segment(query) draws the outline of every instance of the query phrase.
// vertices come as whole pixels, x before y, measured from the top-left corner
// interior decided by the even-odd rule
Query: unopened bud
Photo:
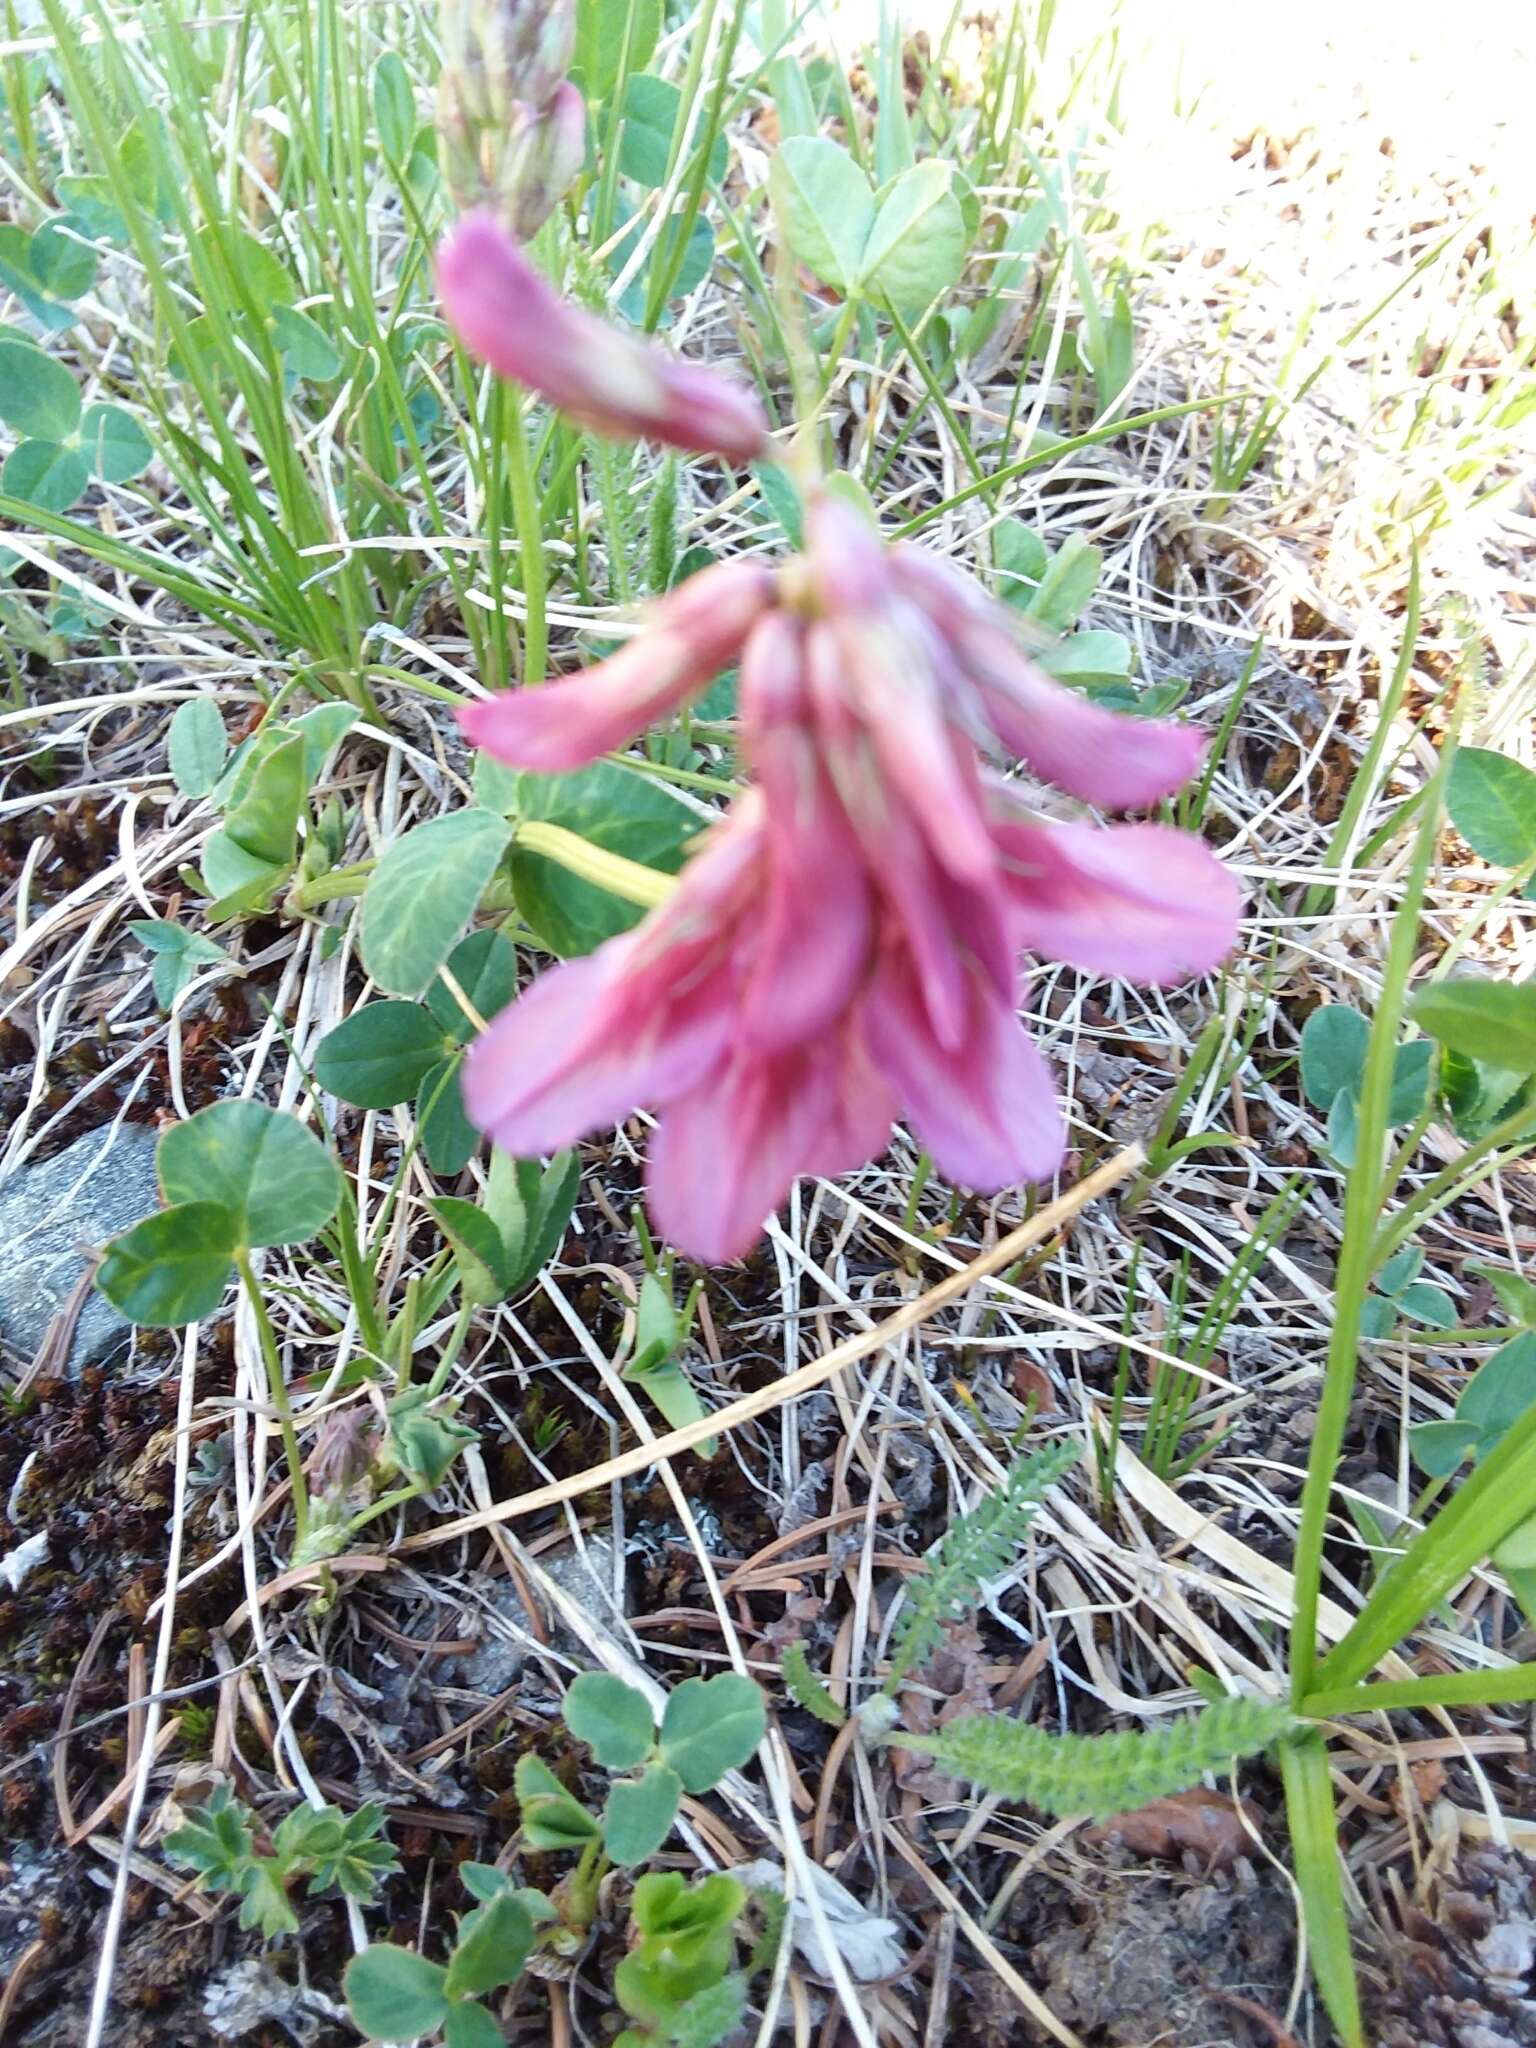
[[[501,153],[497,194],[501,216],[519,239],[529,240],[556,207],[582,168],[586,145],[586,107],[579,90],[567,81],[558,86],[547,105],[539,109],[524,105]]]
[[[443,0],[441,15],[443,63],[438,96],[440,156],[446,183],[461,211],[490,203],[520,236],[531,235],[548,216],[580,170],[585,150],[585,107],[576,88],[565,81],[575,44],[575,0]]]
[[[440,20],[445,70],[454,74],[467,118],[507,130],[519,105],[543,108],[568,72],[575,51],[576,0],[442,0]]]

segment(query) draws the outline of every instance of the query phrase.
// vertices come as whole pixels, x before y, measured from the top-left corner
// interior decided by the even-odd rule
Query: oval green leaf
[[[1369,1042],[1369,1027],[1363,1015],[1346,1005],[1323,1005],[1309,1016],[1303,1028],[1300,1052],[1302,1088],[1309,1102],[1318,1108],[1328,1110],[1341,1093],[1359,1093]]]
[[[230,840],[258,860],[285,869],[297,856],[297,828],[307,792],[304,737],[293,731],[263,755],[235,805],[228,811],[224,828]]]
[[[1455,828],[1480,857],[1496,865],[1515,868],[1536,856],[1536,771],[1498,751],[1463,746],[1454,757],[1447,790],[1447,807]],[[1535,879],[1526,887],[1526,895],[1536,894]]]
[[[199,798],[208,794],[222,773],[227,753],[227,734],[217,704],[211,697],[197,697],[179,706],[169,725],[168,752],[170,772],[178,790],[187,797]]]
[[[398,53],[386,50],[375,66],[372,83],[372,95],[376,128],[383,153],[394,165],[403,165],[412,147],[416,130],[416,112],[414,92],[409,71]]]
[[[66,301],[78,298],[94,284],[99,266],[99,253],[80,236],[86,231],[84,222],[63,215],[42,224],[32,235],[29,247],[30,267],[38,282],[55,297]]]
[[[541,1851],[580,1849],[600,1834],[599,1823],[562,1785],[542,1759],[530,1752],[520,1757],[514,1771],[514,1787],[519,1804],[523,1836],[529,1847]]]
[[[461,1072],[462,1062],[457,1054],[433,1067],[421,1083],[417,1099],[417,1116],[423,1153],[432,1172],[444,1178],[460,1173],[480,1142],[480,1133],[469,1121],[464,1107]]]
[[[295,377],[315,382],[329,382],[341,373],[342,359],[329,338],[313,318],[289,306],[278,306],[271,317],[272,335],[285,369]]]
[[[704,822],[659,785],[610,762],[599,762],[575,773],[556,776],[522,775],[518,782],[519,817],[553,822],[604,849],[670,874],[681,866],[685,845]],[[517,846],[512,859],[513,891],[519,910],[540,938],[564,958],[588,953],[610,937],[634,925],[644,913],[639,907],[577,877],[547,858]]]
[[[90,461],[80,448],[61,446],[52,441],[26,440],[11,451],[0,474],[0,484],[8,494],[44,511],[64,512],[78,500],[90,481]],[[0,359],[0,375],[8,365]],[[5,359],[16,354],[5,350]]]
[[[440,2028],[450,2008],[445,1993],[447,1973],[442,1966],[393,1944],[372,1944],[351,1960],[344,1973],[343,1990],[354,2022],[371,2040],[381,2042],[407,2041]]]
[[[488,1022],[514,998],[517,985],[516,951],[505,935],[491,928],[471,933],[456,946],[444,966],[477,1015]],[[477,1028],[440,972],[426,991],[426,1004],[442,1031],[461,1043],[468,1041]]]
[[[65,365],[33,345],[0,344],[0,417],[22,437],[57,444],[73,433],[80,420],[81,402],[75,378]]]
[[[951,164],[935,157],[915,165],[894,180],[882,196],[860,260],[859,286],[873,296],[889,302],[899,314],[915,316],[956,283],[964,266],[968,242],[963,210],[954,190]]]
[[[371,878],[362,906],[361,949],[365,968],[382,990],[394,995],[419,996],[448,957],[477,906],[512,836],[508,821],[490,811],[472,807],[425,822],[390,845]]]
[[[652,1765],[639,1780],[619,1779],[612,1783],[603,1813],[604,1845],[611,1860],[621,1867],[632,1868],[649,1860],[663,1844],[675,1823],[682,1787],[678,1773],[666,1765]]]
[[[444,2048],[505,2048],[505,2036],[501,2027],[484,2005],[464,1999],[450,2008],[443,2027]]]
[[[446,1989],[450,1998],[483,1996],[514,1981],[522,1970],[533,1944],[533,1923],[521,1900],[509,1889],[470,1911],[460,1923],[458,1935],[448,1966]]]
[[[416,1003],[392,1000],[367,1004],[326,1035],[315,1052],[315,1076],[319,1086],[347,1102],[368,1109],[389,1109],[411,1098],[427,1073],[442,1060],[445,1048],[443,1032],[428,1012]]]
[[[563,1711],[566,1727],[576,1739],[589,1745],[598,1764],[610,1770],[628,1770],[643,1761],[651,1749],[655,1732],[652,1711],[643,1694],[609,1673],[589,1672],[580,1674],[567,1690]]]
[[[769,187],[776,217],[796,257],[819,278],[846,294],[854,288],[862,272],[864,253],[876,216],[876,201],[866,176],[846,150],[824,137],[791,137],[774,152],[770,168]]]
[[[168,1203],[216,1202],[232,1216],[238,1244],[256,1247],[300,1242],[314,1236],[334,1215],[341,1193],[340,1171],[319,1138],[290,1115],[253,1101],[218,1102],[164,1132],[157,1147],[156,1164],[162,1190]]]
[[[1519,984],[1467,980],[1442,982],[1421,990],[1411,1003],[1409,1013],[1424,1031],[1455,1052],[1523,1075],[1536,1072],[1536,980]]]
[[[676,1770],[688,1792],[705,1792],[729,1771],[744,1764],[761,1741],[767,1720],[762,1692],[750,1679],[729,1672],[708,1680],[686,1679],[670,1695],[661,1726],[660,1747],[667,1762]]]
[[[630,76],[624,97],[624,127],[620,151],[620,168],[625,176],[648,189],[660,189],[666,181],[668,159],[682,104],[680,88],[658,77],[643,73]],[[707,176],[716,183],[724,179],[728,166],[728,148],[725,135],[717,135],[710,153]]]
[[[578,0],[575,68],[579,70],[587,98],[593,105],[606,101],[616,86],[628,38],[628,68],[631,75],[644,70],[659,40],[662,18],[661,0]]]
[[[121,406],[103,402],[93,404],[86,409],[80,423],[81,447],[95,475],[106,483],[122,483],[140,475],[152,463],[154,450],[146,434],[133,415]]]
[[[211,1201],[193,1200],[163,1209],[109,1243],[96,1276],[97,1287],[130,1322],[155,1327],[173,1327],[204,1319],[217,1311],[222,1302],[238,1237],[236,1222],[226,1209]]]

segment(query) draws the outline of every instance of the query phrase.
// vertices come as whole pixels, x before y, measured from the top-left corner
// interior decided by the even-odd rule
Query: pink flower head
[[[435,264],[445,316],[467,348],[500,375],[528,387],[583,426],[607,437],[656,440],[690,452],[715,453],[732,462],[748,463],[768,451],[766,421],[755,397],[730,379],[633,340],[561,298],[532,266],[516,239],[488,210],[465,213],[439,245]]]
[[[1162,825],[1043,824],[977,750],[1014,750],[1069,790],[1109,803],[1148,803],[1193,772],[1203,742],[1183,728],[1109,714],[1046,678],[1016,649],[1005,613],[968,580],[915,547],[886,548],[852,509],[825,499],[810,512],[807,555],[776,573],[748,560],[705,572],[654,606],[635,641],[581,678],[488,701],[464,714],[469,735],[523,768],[568,769],[623,744],[739,657],[742,751],[755,783],[688,863],[672,897],[634,930],[547,974],[471,1048],[464,1085],[471,1119],[512,1152],[549,1153],[647,1103],[659,1111],[648,1182],[657,1226],[694,1256],[717,1262],[743,1253],[800,1173],[836,1175],[876,1155],[899,1114],[948,1178],[987,1192],[1055,1171],[1067,1137],[1049,1068],[1019,1021],[1019,950],[1144,983],[1170,983],[1210,970],[1232,946],[1241,904],[1235,883],[1200,840]]]

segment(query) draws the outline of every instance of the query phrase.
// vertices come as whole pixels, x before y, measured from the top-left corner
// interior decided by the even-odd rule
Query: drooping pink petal
[[[966,1029],[958,1049],[944,1046],[932,1029],[911,964],[895,946],[886,954],[867,999],[867,1027],[870,1052],[896,1093],[905,1120],[946,1177],[984,1193],[1053,1174],[1064,1152],[1066,1131],[1050,1069],[1011,1008],[975,973],[968,977]]]
[[[702,981],[673,1005],[647,1007],[626,999],[623,971],[634,944],[626,933],[586,957],[549,969],[472,1044],[462,1080],[468,1119],[505,1150],[519,1157],[546,1155],[573,1144],[594,1131],[610,1128],[639,1106],[689,1088],[720,1054],[729,1034],[729,995],[721,980]]]
[[[836,1088],[829,1114],[802,1172],[830,1179],[864,1166],[886,1150],[898,1109],[894,1091],[871,1057],[864,1020],[865,1003],[862,999],[851,1008],[838,1035],[826,1049],[826,1057],[837,1064]]]
[[[713,565],[646,609],[635,637],[609,659],[556,683],[502,693],[461,708],[460,721],[470,741],[511,765],[545,773],[569,771],[622,746],[708,685],[738,654],[753,624],[768,608],[774,589],[773,571],[751,558]]]
[[[782,1204],[792,1185],[813,1158],[831,1117],[836,1083],[836,1063],[803,1050],[770,1058],[742,1049],[691,1091],[668,1102],[649,1150],[648,1199],[657,1227],[670,1240],[703,1263],[724,1263],[746,1254],[761,1235],[765,1219]]]
[[[979,688],[989,721],[1000,740],[1040,777],[1065,792],[1108,809],[1141,809],[1183,786],[1200,768],[1207,746],[1206,736],[1193,727],[1112,712],[1047,677],[1001,634],[975,632],[966,641],[969,672]]]
[[[822,1033],[843,1010],[865,968],[871,937],[870,893],[862,857],[819,752],[808,703],[803,632],[793,617],[779,611],[765,616],[754,628],[743,657],[740,685],[743,749],[761,791],[765,813],[767,889],[757,958],[743,993],[741,1029],[744,1041],[765,1052],[782,1050]]]
[[[767,423],[754,395],[722,375],[633,340],[562,299],[528,261],[517,241],[488,210],[478,209],[462,216],[437,248],[437,278],[445,315],[468,349],[500,375],[528,387],[591,431],[618,438],[645,438],[744,464],[767,451]]]
[[[1233,948],[1242,905],[1238,884],[1207,847],[1192,834],[1159,825],[1100,826],[994,821],[994,837],[1001,854],[1019,942],[1040,956],[1140,983],[1169,986],[1210,970]]]
[[[922,607],[979,696],[987,722],[1000,742],[1042,778],[1065,792],[1108,809],[1141,809],[1172,793],[1195,775],[1204,757],[1207,740],[1196,728],[1112,712],[1048,677],[1018,646],[1006,608],[994,602],[968,574],[921,548],[903,544],[892,550],[902,584]]]

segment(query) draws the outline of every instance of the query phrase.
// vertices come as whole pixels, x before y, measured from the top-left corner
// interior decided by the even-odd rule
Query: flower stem
[[[1420,913],[1439,834],[1443,793],[1456,743],[1454,727],[1447,739],[1421,816],[1404,893],[1394,924],[1366,1061],[1360,1105],[1356,1158],[1346,1188],[1343,1234],[1335,1286],[1333,1321],[1303,1494],[1294,1565],[1295,1608],[1290,1645],[1292,1699],[1297,1702],[1313,1689],[1323,1556],[1332,1490],[1354,1389],[1362,1309],[1379,1251],[1377,1224],[1385,1170],[1388,1107],[1401,1017],[1418,938]]]
[[[527,444],[527,423],[523,405],[509,403],[505,414],[507,429],[505,440],[508,476],[519,546],[520,570],[526,613],[523,638],[523,683],[540,684],[547,674],[547,586],[542,513]]]
[[[303,1461],[276,1338],[247,1249],[243,1248],[235,1253],[235,1262],[257,1326],[260,1347],[267,1376],[272,1407],[277,1418],[292,1489],[295,1524],[295,1551],[302,1546],[309,1528],[309,1501]]]

